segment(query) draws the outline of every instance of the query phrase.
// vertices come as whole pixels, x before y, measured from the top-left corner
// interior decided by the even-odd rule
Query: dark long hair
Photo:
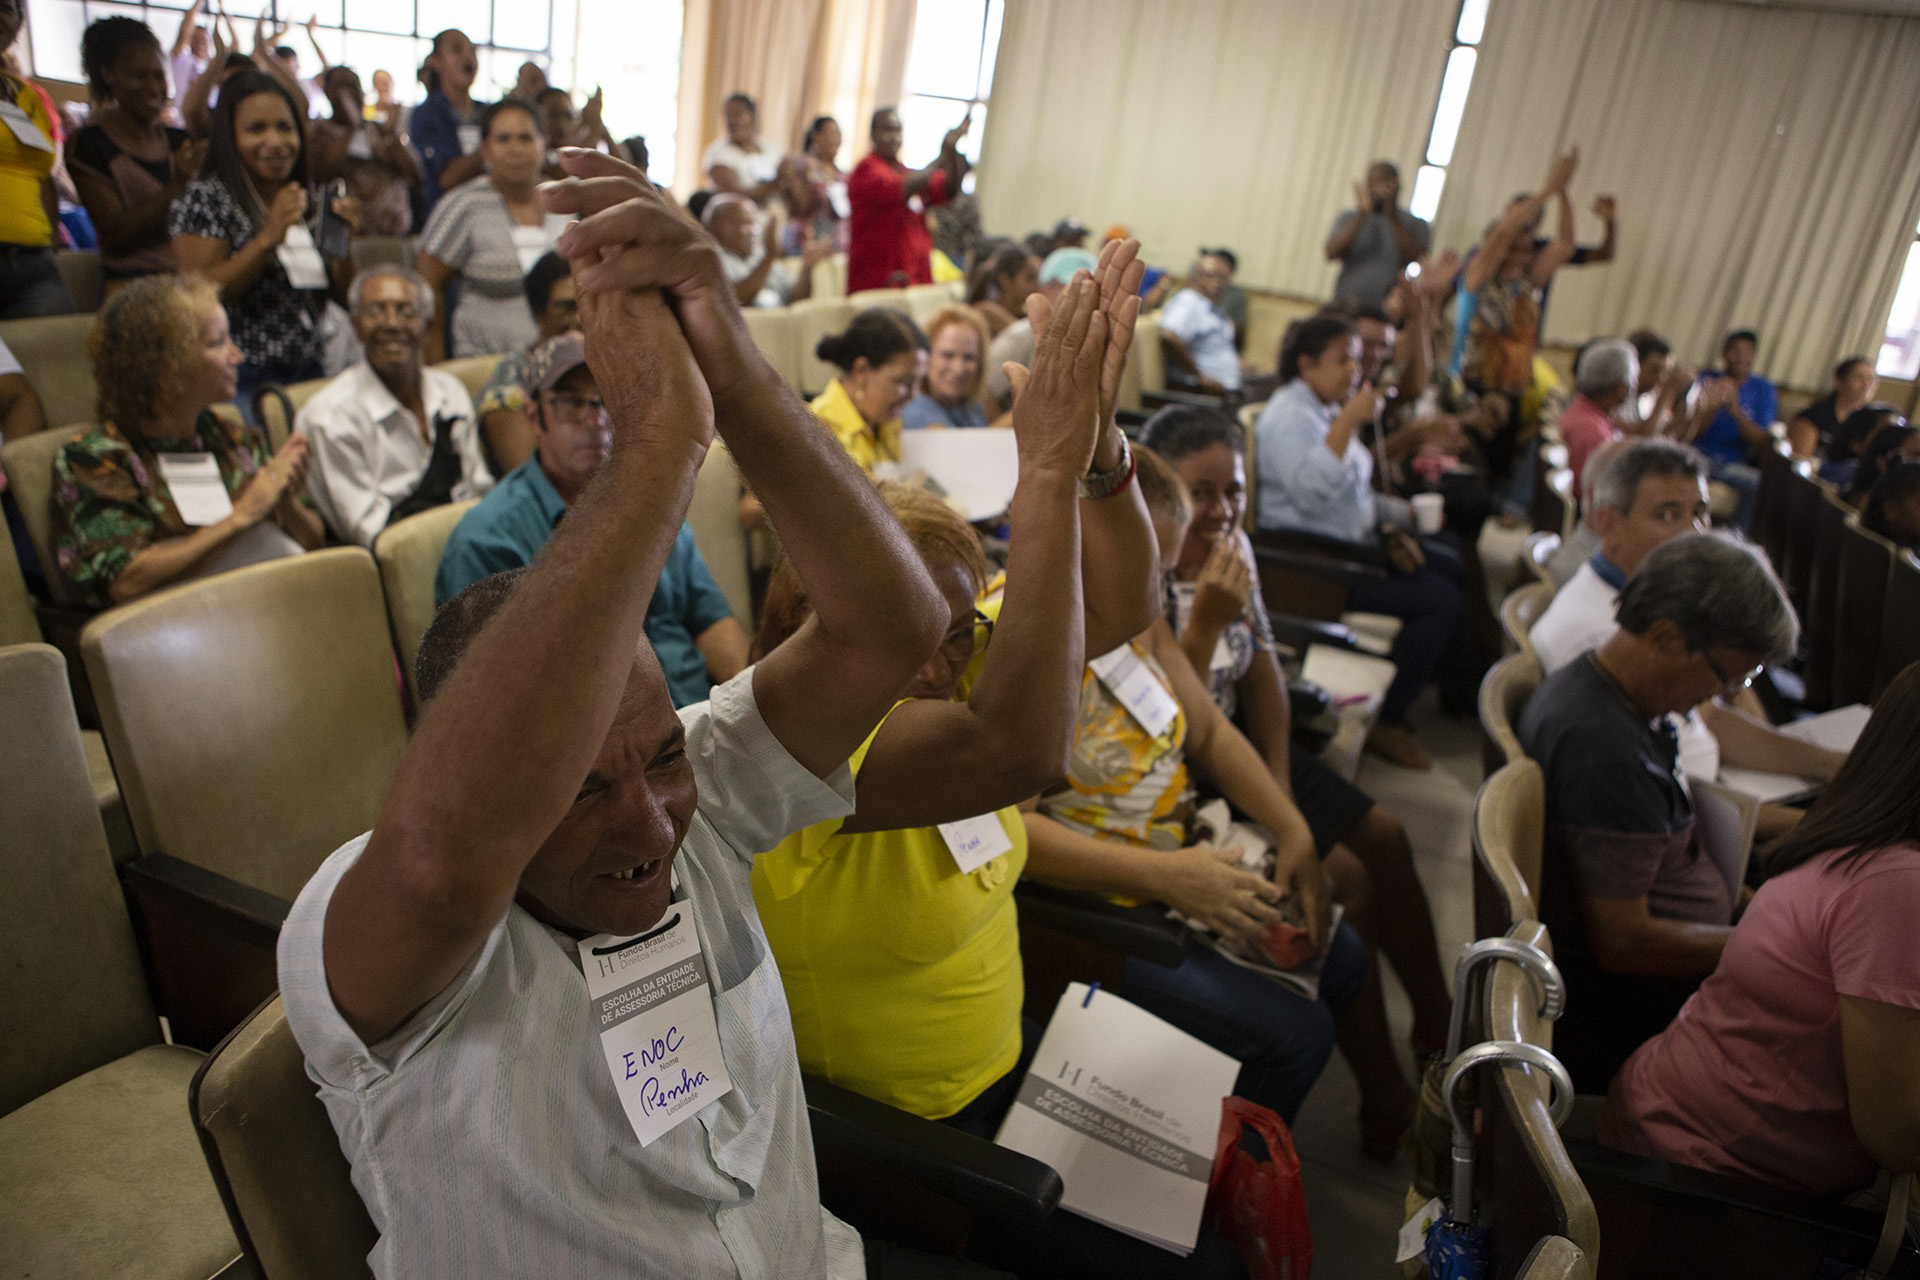
[[[1841,768],[1797,826],[1766,857],[1766,872],[1774,877],[1830,851],[1845,850],[1840,863],[1858,863],[1896,845],[1920,843],[1920,754],[1914,747],[1920,740],[1920,662],[1902,671],[1881,696],[1868,723]]]
[[[1319,359],[1333,342],[1349,340],[1358,330],[1345,316],[1324,311],[1290,325],[1284,336],[1278,362],[1278,375],[1283,384],[1300,376],[1300,361],[1304,358]]]
[[[237,71],[221,85],[219,100],[211,116],[209,146],[200,177],[219,179],[247,215],[256,233],[266,225],[266,212],[239,151],[236,130],[236,116],[242,101],[262,93],[274,93],[285,103],[292,118],[300,146],[288,180],[304,189],[310,185],[304,107],[296,102],[277,78],[255,68]]]

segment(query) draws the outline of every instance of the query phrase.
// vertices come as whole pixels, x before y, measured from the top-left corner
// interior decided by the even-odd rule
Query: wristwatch
[[[1103,472],[1089,472],[1081,479],[1079,488],[1082,497],[1096,500],[1108,498],[1122,491],[1134,478],[1137,462],[1130,442],[1123,433],[1121,440],[1121,456],[1112,468]]]

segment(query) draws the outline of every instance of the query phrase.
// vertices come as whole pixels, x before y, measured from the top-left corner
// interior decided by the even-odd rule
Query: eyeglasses
[[[363,301],[359,305],[357,311],[359,315],[374,319],[382,319],[390,316],[402,322],[412,322],[418,318],[419,312],[414,303],[406,302]]]
[[[555,391],[545,393],[547,402],[556,415],[568,421],[580,421],[590,417],[599,418],[607,416],[607,408],[604,400],[596,396],[583,396],[576,393]]]
[[[1757,665],[1739,677],[1737,681],[1714,658],[1709,650],[1702,648],[1700,653],[1716,679],[1720,681],[1720,691],[1723,695],[1732,696],[1749,687],[1763,669],[1765,664]]]
[[[969,618],[954,627],[943,640],[939,648],[939,653],[950,662],[956,664],[968,662],[987,647],[993,628],[993,620],[976,609]]]

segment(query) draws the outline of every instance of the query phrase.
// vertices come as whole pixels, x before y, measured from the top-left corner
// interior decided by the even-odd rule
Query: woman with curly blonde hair
[[[925,330],[931,348],[927,366],[920,380],[917,395],[899,412],[903,427],[910,429],[933,427],[981,427],[989,423],[981,392],[985,374],[984,364],[989,343],[988,323],[971,307],[957,306],[941,310],[930,319]]]
[[[296,433],[270,458],[261,432],[215,415],[210,406],[232,398],[241,360],[215,286],[200,276],[156,275],[131,282],[102,307],[88,341],[98,393],[98,426],[64,445],[54,460],[55,559],[60,569],[97,608],[127,602],[165,585],[319,547],[325,532],[304,491],[309,442]]]

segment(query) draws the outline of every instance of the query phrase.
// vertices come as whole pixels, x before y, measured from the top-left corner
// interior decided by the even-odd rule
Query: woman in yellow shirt
[[[902,426],[898,412],[913,396],[926,340],[906,315],[882,306],[861,311],[844,332],[823,338],[816,346],[816,355],[842,371],[810,405],[815,415],[839,440],[862,469],[872,473],[879,462],[900,462]]]
[[[0,70],[0,111],[10,118],[0,129],[0,320],[74,312],[74,301],[56,266],[53,251],[58,206],[52,176],[59,136],[46,100],[32,83]],[[20,0],[0,0],[0,54],[12,45],[21,28],[25,9]]]

